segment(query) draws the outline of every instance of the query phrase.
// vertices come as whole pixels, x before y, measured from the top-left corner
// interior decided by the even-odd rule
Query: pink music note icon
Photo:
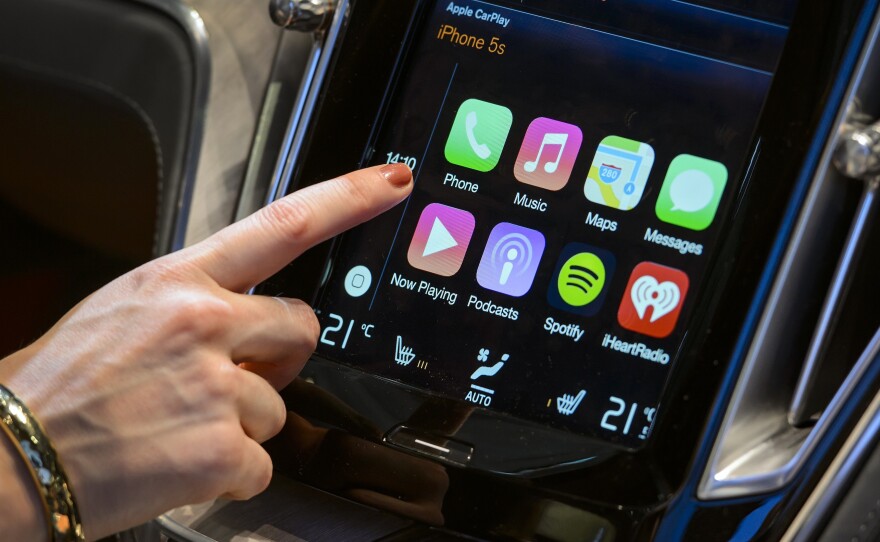
[[[534,172],[540,162],[546,145],[555,146],[559,146],[556,158],[552,161],[547,161],[544,167],[544,171],[548,173],[554,173],[557,169],[563,154],[568,137],[568,133],[545,133],[535,160],[524,163],[524,170],[529,173]]]
[[[527,131],[514,168],[514,175],[518,181],[551,190],[560,190],[568,181],[582,141],[582,133],[577,126],[552,119],[540,117],[532,121]]]

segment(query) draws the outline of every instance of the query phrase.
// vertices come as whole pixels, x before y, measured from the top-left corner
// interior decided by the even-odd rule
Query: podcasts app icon
[[[477,272],[477,280],[482,287],[518,298],[528,292],[534,279],[545,245],[545,238],[540,232],[510,223],[499,223],[493,228],[483,253]]]
[[[623,328],[657,338],[663,338],[671,334],[677,322],[689,284],[688,276],[683,271],[649,262],[642,262],[635,267],[631,275],[618,312],[618,321]]]
[[[555,279],[549,286],[547,295],[548,303],[552,306],[576,314],[591,316],[597,313],[602,306],[615,266],[615,258],[609,251],[582,243],[570,243],[564,247],[557,262],[554,274]]]

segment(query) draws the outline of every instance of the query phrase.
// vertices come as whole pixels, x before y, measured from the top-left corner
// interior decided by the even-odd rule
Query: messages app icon
[[[665,222],[698,231],[706,229],[713,222],[728,176],[726,167],[718,162],[682,153],[673,159],[666,174],[655,208],[658,218]]]
[[[508,108],[476,99],[468,99],[461,104],[457,113],[445,146],[445,158],[451,163],[483,172],[491,171],[497,164],[508,135],[512,122],[512,113]]]
[[[648,144],[617,136],[607,136],[600,142],[589,171],[584,188],[586,198],[595,203],[626,211],[633,209],[641,199],[655,156],[653,148]]]

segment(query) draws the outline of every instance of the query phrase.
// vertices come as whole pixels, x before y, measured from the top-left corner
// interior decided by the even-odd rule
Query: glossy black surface
[[[843,90],[837,78],[848,78],[856,49],[845,50],[848,38],[861,39],[876,6],[872,1],[860,17],[861,1],[831,3],[805,2],[795,16],[790,37],[758,129],[759,154],[752,165],[749,180],[738,195],[716,259],[708,273],[707,292],[695,315],[650,444],[636,453],[594,446],[601,461],[572,466],[566,473],[511,477],[458,468],[447,468],[448,490],[442,500],[442,520],[447,527],[480,536],[564,539],[559,533],[542,533],[541,519],[570,513],[568,525],[586,537],[588,533],[616,534],[615,538],[710,539],[745,538],[778,531],[774,518],[786,519],[829,459],[819,454],[786,493],[735,502],[698,503],[694,489],[713,438],[702,431],[716,428],[757,311],[766,295],[769,271],[778,263],[777,231],[783,241],[805,190],[805,180],[815,166],[818,144],[832,129],[828,112],[836,108]],[[300,187],[355,168],[369,159],[376,127],[381,123],[387,91],[391,88],[411,19],[419,14],[416,3],[399,0],[380,3],[356,2],[324,92],[303,160],[296,166],[292,187]],[[455,426],[455,413],[445,405],[438,411],[430,398],[414,390],[400,390],[412,396],[412,403],[398,412],[388,411],[384,420],[366,419],[345,404],[357,399],[351,379],[371,378],[339,366],[320,362],[307,367],[305,374],[330,393],[332,408],[308,408],[303,414],[314,423],[343,427],[366,442],[375,441],[395,422],[416,421],[442,430]],[[263,285],[260,292],[314,299],[326,258],[334,248],[329,242]],[[316,455],[302,454],[293,446],[280,446],[273,451],[277,463],[295,477]],[[373,468],[347,454],[331,454],[320,461],[356,472]],[[325,477],[308,477],[309,482],[364,502],[337,481],[330,485]],[[821,451],[833,450],[846,427],[840,426],[823,442]],[[398,475],[392,459],[384,476],[391,479]],[[373,380],[380,391],[390,382]],[[302,412],[303,406],[291,403],[291,409]]]
[[[633,448],[644,446],[668,376],[689,328],[689,314],[701,301],[703,278],[754,147],[752,137],[788,27],[683,4],[643,0],[581,6],[545,16],[474,0],[471,17],[451,11],[448,2],[435,3],[420,28],[369,165],[407,159],[414,166],[416,187],[409,201],[343,237],[328,280],[315,307],[324,330],[317,354],[366,372],[496,412]],[[673,184],[675,163],[721,171],[715,191],[721,205],[699,226],[687,227],[688,216],[668,211],[663,194]],[[461,125],[469,103],[507,113],[509,131],[486,165],[471,162]],[[566,261],[577,254],[600,254],[604,262],[602,285],[592,284],[594,300],[578,308],[563,301],[557,274]],[[422,258],[419,242],[425,243],[434,211],[449,225],[469,216],[472,233],[455,248]],[[653,306],[657,321],[637,318],[629,287],[641,272],[662,278],[654,293],[674,291],[676,300],[667,307]],[[500,456],[493,428],[506,420],[501,414],[491,426],[461,437],[474,445],[483,465],[491,465],[486,449]],[[371,285],[359,298],[347,294],[348,271],[357,265],[373,270]],[[527,245],[532,265],[507,262],[511,282],[501,284],[498,277],[509,247],[520,256]],[[621,179],[602,182],[598,174],[604,163],[621,166]],[[717,28],[717,42],[733,49],[713,48],[694,29]],[[565,144],[540,145],[541,134],[565,129]],[[641,22],[650,17],[677,22],[651,34]],[[395,360],[395,341],[413,350],[414,361]],[[472,46],[449,42],[454,34],[473,37]],[[747,60],[739,50],[744,40],[756,42]],[[543,467],[552,462],[536,457],[522,468]],[[511,232],[526,232],[532,239],[510,240]],[[477,15],[496,16],[505,24],[482,21]],[[478,128],[490,121],[484,108],[479,116]],[[455,251],[461,256],[459,267],[448,263]],[[528,174],[527,160],[542,162]],[[674,45],[667,34],[679,34]]]

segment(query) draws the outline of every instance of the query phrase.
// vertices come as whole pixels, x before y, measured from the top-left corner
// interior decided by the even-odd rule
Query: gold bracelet
[[[49,539],[53,542],[85,542],[79,513],[67,477],[48,438],[42,427],[27,407],[7,388],[0,383],[0,425],[16,445],[28,465],[43,501],[49,527]]]

